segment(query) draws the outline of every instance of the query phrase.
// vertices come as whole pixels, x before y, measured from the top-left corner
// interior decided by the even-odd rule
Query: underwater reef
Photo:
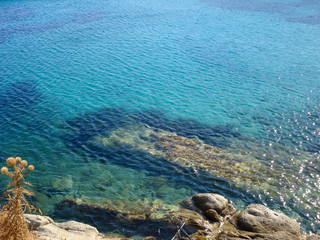
[[[204,170],[209,172],[216,176],[240,183],[244,182],[249,184],[253,181],[252,176],[257,174],[257,172],[262,172],[263,176],[260,178],[266,178],[266,172],[261,171],[261,165],[253,159],[230,153],[225,150],[205,143],[198,138],[189,138],[177,135],[176,133],[165,130],[153,128],[145,124],[137,124],[118,128],[113,131],[106,136],[102,135],[96,136],[89,141],[89,143],[98,143],[105,147],[109,147],[111,145],[126,145],[130,148],[146,152],[152,155],[160,157],[176,163],[182,167],[192,168],[195,171],[200,170]]]

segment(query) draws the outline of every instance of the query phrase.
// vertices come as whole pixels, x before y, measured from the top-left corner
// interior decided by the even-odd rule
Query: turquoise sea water
[[[3,163],[8,156],[20,156],[36,166],[36,171],[28,178],[35,186],[34,204],[56,219],[66,219],[73,217],[56,210],[55,204],[67,196],[93,203],[102,203],[108,200],[118,200],[131,202],[160,200],[168,204],[175,204],[197,192],[217,192],[232,200],[239,208],[255,201],[286,213],[298,220],[306,231],[318,231],[320,224],[320,2],[313,0],[245,0],[187,0],[85,1],[4,1],[0,3],[0,156]],[[244,160],[253,159],[269,173],[267,180],[259,171],[252,175],[253,183],[237,182],[201,170],[185,168],[126,146],[95,149],[89,142],[97,135],[106,134],[121,126],[134,123],[146,124],[154,128],[169,130],[185,137],[195,138],[234,154],[241,154]],[[105,232],[116,232],[130,236],[144,235],[137,230],[119,228],[115,223],[105,226],[93,216],[89,216],[93,223]],[[0,183],[2,190],[8,182],[1,176]]]

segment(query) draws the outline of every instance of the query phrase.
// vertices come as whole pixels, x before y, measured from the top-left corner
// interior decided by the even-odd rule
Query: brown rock
[[[241,211],[237,219],[237,225],[239,229],[251,232],[260,233],[265,233],[286,232],[298,236],[300,233],[300,226],[296,221],[281,213],[276,212],[262,205],[258,204],[251,204],[247,207],[242,211]]]
[[[171,212],[167,214],[166,214],[164,218],[162,219],[165,221],[170,225],[168,226],[181,226],[184,221],[186,222],[184,226],[184,228],[188,233],[192,234],[198,231],[199,230],[210,230],[211,232],[212,227],[208,221],[203,218],[203,216],[196,212],[186,209],[181,209],[178,211]]]
[[[235,211],[236,213],[236,210],[230,202],[225,209],[219,214],[223,217],[224,217],[228,215],[232,215],[230,216],[234,215]]]
[[[206,230],[211,228],[211,227],[208,222],[202,219],[196,218],[192,218],[188,220],[187,224],[190,226],[192,226],[199,230]]]
[[[191,199],[192,198],[190,198],[182,200],[179,204],[182,208],[189,209],[189,210],[201,213],[202,211],[197,207],[196,207]]]
[[[228,201],[226,198],[218,194],[208,193],[203,193],[192,196],[192,199],[196,207],[197,207],[203,211],[205,212],[206,210],[211,209],[215,210],[218,213],[220,213],[227,207]]]
[[[220,217],[216,210],[212,209],[209,209],[204,212],[205,217],[206,217],[210,220],[214,222],[220,222]]]

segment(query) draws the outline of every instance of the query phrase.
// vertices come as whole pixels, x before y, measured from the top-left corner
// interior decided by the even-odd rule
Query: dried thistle
[[[13,167],[14,171],[11,173],[7,167],[1,167],[1,174],[7,175],[11,180],[7,187],[6,193],[2,196],[8,200],[7,204],[4,205],[0,211],[0,240],[33,240],[37,238],[29,230],[24,217],[24,213],[27,208],[30,213],[36,209],[25,200],[25,196],[32,196],[33,194],[22,186],[24,185],[31,186],[33,185],[23,180],[34,168],[33,164],[28,166],[28,162],[25,160],[21,160],[20,156],[15,158],[9,157],[6,162],[9,167]],[[39,210],[40,214],[42,212]]]

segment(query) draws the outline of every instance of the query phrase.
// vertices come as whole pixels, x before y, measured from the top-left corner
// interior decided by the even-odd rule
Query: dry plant
[[[28,162],[25,160],[21,160],[20,156],[15,158],[11,157],[6,160],[8,167],[13,167],[13,171],[11,173],[7,167],[1,167],[1,174],[7,175],[11,180],[7,187],[6,191],[3,197],[7,199],[8,202],[4,205],[0,211],[0,240],[32,240],[37,239],[35,235],[28,230],[28,226],[26,222],[24,217],[24,213],[26,209],[30,212],[37,209],[29,204],[25,198],[25,196],[32,196],[33,194],[22,186],[26,185],[31,186],[33,185],[23,180],[28,175],[30,171],[34,170],[34,165],[29,165],[28,167]]]

